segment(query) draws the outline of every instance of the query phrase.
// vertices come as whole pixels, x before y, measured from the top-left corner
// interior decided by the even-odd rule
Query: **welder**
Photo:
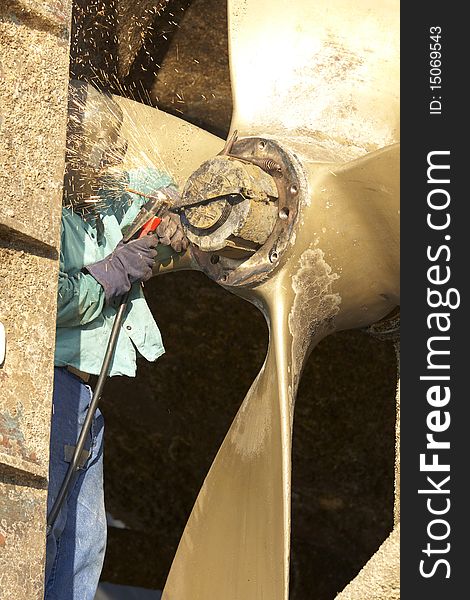
[[[124,172],[121,163],[127,147],[120,133],[123,117],[120,107],[112,98],[81,82],[71,82],[69,89],[69,107],[67,131],[67,152],[62,219],[52,420],[51,427],[48,512],[53,505],[65,476],[92,396],[90,375],[99,375],[120,297],[129,292],[129,301],[111,364],[109,375],[136,376],[136,351],[150,361],[156,361],[164,352],[161,335],[143,295],[142,284],[151,277],[158,248],[165,247],[166,254],[184,252],[189,245],[177,215],[167,213],[153,234],[123,243],[122,229],[133,220],[148,195],[164,188],[174,188],[175,184],[168,174],[146,166]],[[106,519],[103,488],[103,441],[104,425],[102,413],[97,409],[80,462],[80,468],[47,538],[45,584],[45,600],[93,600],[103,564],[106,542]],[[141,195],[127,190],[138,190]]]

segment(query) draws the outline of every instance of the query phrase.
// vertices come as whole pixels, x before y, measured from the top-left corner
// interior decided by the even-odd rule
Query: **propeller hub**
[[[294,159],[274,141],[260,138],[244,138],[233,142],[228,151],[205,162],[189,178],[183,191],[181,205],[181,219],[187,234],[195,248],[194,254],[199,265],[211,278],[224,285],[240,285],[259,282],[279,263],[284,248],[292,232],[298,209],[301,174],[299,165],[294,165]]]
[[[278,190],[271,175],[255,164],[230,156],[217,156],[203,164],[189,179],[183,192],[182,204],[187,205],[182,214],[182,222],[186,228],[189,239],[203,251],[223,250],[230,255],[234,251],[244,251],[251,255],[267,240],[274,227],[278,210]]]

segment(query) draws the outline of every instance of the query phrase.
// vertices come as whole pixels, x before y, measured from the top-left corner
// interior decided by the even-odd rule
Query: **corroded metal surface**
[[[184,188],[182,202],[182,221],[186,228],[189,239],[205,252],[219,250],[229,245],[233,238],[239,237],[246,242],[252,242],[256,248],[265,243],[274,228],[278,210],[278,191],[272,177],[258,166],[232,157],[218,156],[203,164],[189,179]]]
[[[282,177],[273,177],[277,190],[277,202],[278,212],[274,227],[264,243],[249,260],[234,260],[221,256],[217,262],[213,261],[211,253],[193,248],[193,254],[198,266],[202,270],[218,283],[225,286],[256,285],[261,281],[266,280],[268,276],[280,263],[284,250],[292,239],[293,232],[298,214],[300,191],[306,188],[306,179],[302,168],[296,157],[287,149],[274,140],[259,138],[245,138],[237,141],[233,146],[231,154],[241,160],[269,160],[280,166]]]
[[[278,197],[277,190],[272,178],[264,173],[260,167],[240,160],[238,155],[233,154],[229,157],[218,156],[205,163],[193,173],[186,183],[183,196],[185,201],[191,204],[204,201],[218,196],[234,194],[241,194],[260,202]]]

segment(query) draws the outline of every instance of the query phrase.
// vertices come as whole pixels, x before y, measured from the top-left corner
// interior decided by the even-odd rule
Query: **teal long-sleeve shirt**
[[[114,197],[105,202],[100,214],[105,233],[100,237],[96,227],[68,208],[63,209],[62,218],[55,359],[55,366],[71,366],[88,373],[99,374],[116,313],[118,301],[106,305],[104,289],[91,275],[82,271],[83,267],[103,259],[111,253],[122,238],[121,228],[133,221],[145,198],[124,192],[118,198]],[[140,284],[134,284],[131,289],[129,306],[122,325],[109,375],[119,375],[136,376],[136,350],[149,361],[154,361],[165,352],[159,329],[148,307]],[[148,193],[173,183],[170,177],[153,169],[137,169],[128,173],[129,187]]]

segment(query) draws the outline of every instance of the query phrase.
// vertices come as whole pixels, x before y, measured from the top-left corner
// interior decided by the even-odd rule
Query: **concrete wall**
[[[63,179],[71,7],[71,0],[0,0],[0,321],[5,326],[7,342],[5,361],[0,366],[0,591],[2,600],[32,600],[42,598],[48,463],[49,428],[51,405],[62,178]]]

